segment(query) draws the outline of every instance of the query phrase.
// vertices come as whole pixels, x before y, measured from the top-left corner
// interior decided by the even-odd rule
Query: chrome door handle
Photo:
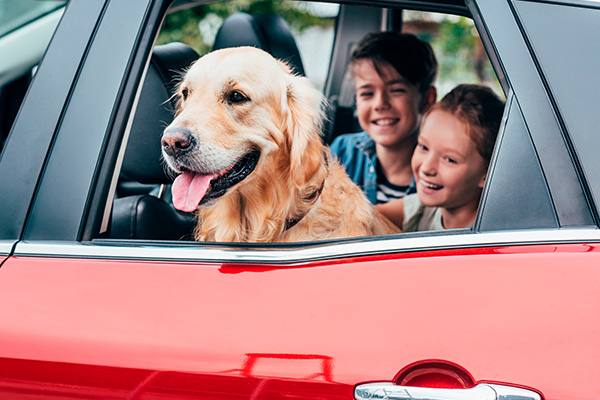
[[[390,382],[378,382],[374,383],[359,384],[354,391],[354,396],[356,400],[542,400],[542,397],[536,392],[530,390],[508,386],[495,384],[479,384],[472,388],[466,389],[449,389],[418,387],[402,386],[395,385]]]

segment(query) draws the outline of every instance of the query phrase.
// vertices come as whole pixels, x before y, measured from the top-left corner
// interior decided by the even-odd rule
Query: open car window
[[[293,2],[249,3],[230,2],[205,5],[177,10],[167,15],[157,39],[130,133],[122,167],[116,187],[110,223],[103,224],[109,238],[189,240],[193,238],[194,215],[170,209],[172,200],[169,178],[163,178],[165,166],[160,160],[160,137],[164,128],[170,121],[177,107],[176,88],[181,76],[195,59],[217,48],[245,45],[260,47],[290,64],[297,73],[305,76],[330,99],[329,120],[322,139],[327,145],[331,140],[331,132],[358,126],[354,112],[354,93],[345,70],[350,51],[364,34],[388,25],[386,29],[411,33],[431,44],[438,58],[439,70],[436,84],[439,99],[459,83],[476,83],[490,87],[503,99],[504,94],[488,59],[472,20],[463,15],[409,10],[343,6],[331,4]],[[152,227],[138,214],[143,207],[152,208],[157,217],[166,219]],[[294,41],[298,50],[294,53],[283,49],[285,40]],[[252,25],[251,33],[241,38],[239,33],[246,24]],[[148,165],[141,153],[152,154],[155,166]],[[351,23],[350,18],[359,18],[366,14],[366,24]],[[165,88],[158,95],[150,90],[151,85]],[[278,18],[276,23],[269,19],[269,27],[265,21],[274,15]],[[140,163],[147,165],[140,169]]]

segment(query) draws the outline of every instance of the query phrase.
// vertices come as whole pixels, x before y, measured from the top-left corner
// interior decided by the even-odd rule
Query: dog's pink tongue
[[[214,175],[205,175],[188,172],[184,172],[177,177],[173,183],[172,188],[172,197],[175,208],[185,212],[192,212],[196,210],[200,202],[209,188],[210,182],[214,177]]]

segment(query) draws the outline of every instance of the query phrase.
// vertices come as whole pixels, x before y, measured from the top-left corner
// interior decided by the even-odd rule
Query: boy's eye
[[[371,92],[360,92],[359,95],[359,97],[370,97],[374,94]]]
[[[391,93],[405,93],[406,91],[407,90],[403,87],[396,87],[391,89]]]

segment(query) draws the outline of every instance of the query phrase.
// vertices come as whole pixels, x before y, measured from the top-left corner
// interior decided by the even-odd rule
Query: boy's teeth
[[[376,124],[380,126],[388,126],[393,124],[395,120],[393,119],[385,119],[383,120],[379,120],[375,121]]]

